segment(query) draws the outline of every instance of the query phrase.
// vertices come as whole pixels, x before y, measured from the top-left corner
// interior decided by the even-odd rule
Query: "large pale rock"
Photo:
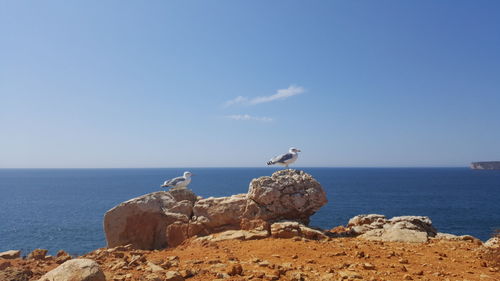
[[[38,281],[104,281],[106,280],[105,276],[103,272],[95,261],[88,259],[73,259],[62,264],[56,268],[50,271],[41,277]]]
[[[353,218],[349,221],[348,226],[352,233],[359,236],[361,238],[369,240],[397,242],[426,242],[430,237],[435,237],[437,233],[436,229],[432,226],[432,222],[429,217],[421,216],[401,216],[388,219],[384,215],[371,214],[369,215],[360,215]]]
[[[201,199],[195,203],[193,210],[194,218],[194,223],[198,222],[211,232],[217,231],[219,227],[231,226],[238,228],[239,226],[248,201],[246,194],[240,194],[227,197]]]
[[[259,219],[275,221],[284,220],[293,220],[308,224],[310,216],[327,203],[326,195],[320,184],[310,175],[302,171],[287,169],[276,172],[270,177],[262,177],[252,180],[247,197],[251,200],[247,206],[244,216]]]
[[[189,222],[192,215],[192,207],[197,199],[195,194],[190,190],[183,188],[174,189],[167,192],[163,191],[147,194],[124,202],[113,208],[106,213],[104,217],[104,226],[108,247],[131,244],[134,248],[145,249],[155,249],[167,246],[166,237],[166,230],[169,225],[175,222]]]

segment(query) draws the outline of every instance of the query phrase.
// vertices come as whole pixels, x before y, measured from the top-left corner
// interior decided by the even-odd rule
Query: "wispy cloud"
[[[234,105],[240,104],[247,105],[253,105],[270,102],[278,100],[282,100],[290,97],[304,93],[305,89],[303,87],[294,85],[290,85],[287,89],[278,89],[275,94],[268,96],[263,96],[252,98],[251,99],[246,97],[240,96],[226,102],[225,102],[224,106],[227,107]]]
[[[262,117],[252,116],[248,114],[239,114],[237,115],[232,115],[226,116],[226,118],[234,120],[252,121],[269,122],[273,121],[273,118],[267,117]]]
[[[224,106],[227,107],[232,105],[245,103],[248,102],[248,98],[241,96],[236,97],[236,98],[225,102]]]

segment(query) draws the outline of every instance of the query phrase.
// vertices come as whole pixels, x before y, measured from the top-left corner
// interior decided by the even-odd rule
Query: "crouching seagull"
[[[165,181],[163,185],[160,187],[187,187],[191,181],[191,176],[194,175],[190,172],[188,171],[184,172],[184,173],[182,177],[178,177]]]
[[[284,154],[277,156],[273,158],[269,161],[268,160],[267,165],[272,165],[277,164],[282,165],[288,168],[288,165],[293,163],[297,160],[298,156],[298,152],[302,151],[293,147],[289,149],[289,153]]]

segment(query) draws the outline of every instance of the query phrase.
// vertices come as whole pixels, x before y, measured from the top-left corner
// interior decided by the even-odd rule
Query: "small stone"
[[[297,259],[298,257],[298,255],[294,255],[293,254],[292,259]]]
[[[361,258],[365,257],[365,255],[364,251],[357,251],[355,255],[357,258]]]
[[[264,267],[269,267],[270,265],[269,261],[266,260],[261,262],[260,261],[259,266]]]
[[[198,272],[196,270],[188,269],[184,269],[186,270],[181,270],[179,271],[180,275],[184,278],[189,278],[195,276]]]
[[[406,259],[399,259],[399,263],[404,264],[409,264],[409,261]]]
[[[335,276],[334,274],[330,273],[323,275],[320,280],[323,281],[329,281],[334,280]]]
[[[160,265],[161,267],[165,269],[169,269],[169,268],[173,267],[173,266],[172,262],[171,262],[167,260],[163,262]]]
[[[176,261],[174,260],[179,261],[180,258],[177,256],[171,256],[167,257],[167,260],[172,261]]]
[[[114,281],[125,281],[126,279],[127,278],[123,275],[115,275],[117,276],[113,276],[112,279]]]
[[[61,264],[67,261],[72,259],[73,258],[69,255],[61,255],[63,256],[58,256],[55,260],[55,261],[57,264]]]
[[[126,263],[123,261],[119,261],[117,262],[113,265],[112,265],[110,269],[114,271],[115,271],[119,269],[124,269],[122,268],[126,266]]]
[[[66,256],[69,255],[66,251],[62,250],[59,250],[56,255],[56,257]]]
[[[139,255],[133,255],[128,264],[129,266],[136,265],[140,265],[138,264],[142,263],[146,261],[146,258],[143,256]]]
[[[224,279],[229,278],[231,277],[226,273],[224,273],[220,272],[216,274],[216,277],[220,279]]]
[[[241,275],[242,275],[243,271],[241,264],[234,264],[229,267],[228,273],[230,276]]]
[[[340,271],[338,272],[340,277],[343,279],[362,279],[362,277],[358,272],[352,271],[347,271],[343,270],[345,271]]]
[[[176,271],[168,271],[165,275],[165,279],[164,277],[163,281],[183,281],[185,280],[184,277],[182,277],[180,273]]]
[[[290,279],[292,281],[305,281],[304,274],[297,272],[295,273],[293,273]]]
[[[410,275],[406,274],[405,274],[403,278],[405,279],[403,280],[413,280],[413,279]]]
[[[113,255],[115,258],[123,258],[125,256],[123,252],[114,252]]]
[[[415,272],[415,275],[419,275],[420,276],[424,275],[424,273],[421,269],[421,271]]]
[[[161,271],[165,270],[160,266],[157,265],[153,263],[148,261],[147,264],[150,270],[154,273]]]
[[[374,270],[375,268],[375,266],[373,264],[369,263],[364,263],[363,266],[364,269],[369,270]]]

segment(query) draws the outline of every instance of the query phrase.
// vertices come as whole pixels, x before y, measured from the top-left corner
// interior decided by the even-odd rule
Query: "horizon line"
[[[67,170],[74,169],[74,170],[79,169],[205,169],[209,168],[218,169],[224,169],[233,168],[237,169],[248,168],[277,169],[275,170],[287,169],[283,167],[273,166],[272,167],[266,166],[182,166],[174,167],[170,166],[168,167],[7,167],[0,167],[0,170],[20,170],[24,169],[29,170],[40,169],[58,169],[62,170],[67,169]],[[415,169],[422,168],[469,168],[469,166],[460,166],[455,166],[306,166],[288,167],[288,169],[320,168],[417,168]]]

